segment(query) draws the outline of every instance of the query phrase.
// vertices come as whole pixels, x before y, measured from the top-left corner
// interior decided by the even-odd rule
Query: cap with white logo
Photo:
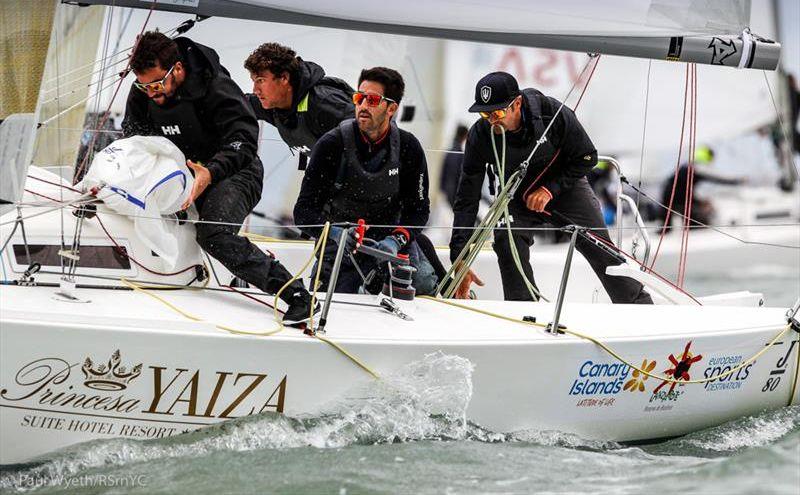
[[[494,72],[485,76],[478,81],[475,91],[475,103],[469,108],[468,112],[488,112],[507,107],[520,93],[517,81],[511,74],[504,72]]]

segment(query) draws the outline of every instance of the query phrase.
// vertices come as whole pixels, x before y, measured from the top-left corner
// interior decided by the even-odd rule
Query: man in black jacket
[[[412,265],[416,267],[413,284],[418,294],[432,294],[437,280],[433,268],[419,247],[415,238],[429,217],[428,178],[426,159],[419,141],[409,132],[399,129],[392,119],[403,96],[404,84],[401,75],[392,69],[377,67],[361,71],[358,91],[353,96],[356,119],[346,120],[322,137],[314,147],[294,210],[295,222],[301,225],[318,225],[328,221],[335,223],[354,222],[362,218],[369,224],[377,226],[367,230],[366,236],[378,242],[378,249],[396,254],[408,254]],[[348,255],[342,266],[335,291],[355,293],[362,287],[362,278]],[[323,280],[326,285],[336,250],[335,242],[329,242],[323,261]],[[355,259],[364,275],[377,266],[377,261],[357,252]],[[320,227],[300,227],[311,237],[320,236]],[[340,239],[341,227],[333,227],[331,239],[336,242]],[[378,287],[386,274],[378,272]]]
[[[304,61],[291,49],[276,43],[265,43],[258,47],[247,59],[244,64],[253,81],[253,94],[246,95],[258,120],[263,120],[276,127],[281,137],[294,153],[300,153],[300,169],[304,170],[312,149],[320,137],[343,121],[353,117],[352,87],[341,79],[326,76],[321,66],[309,61]]]
[[[592,234],[611,242],[601,214],[599,203],[585,176],[597,163],[596,149],[572,111],[564,106],[556,116],[561,103],[533,89],[520,90],[514,77],[504,72],[495,72],[483,77],[476,86],[475,102],[468,111],[480,113],[482,118],[472,126],[466,144],[462,173],[454,209],[454,230],[450,241],[451,261],[455,260],[468,241],[471,231],[463,229],[474,225],[483,181],[488,165],[498,171],[491,140],[495,140],[499,156],[505,155],[504,178],[508,179],[541,140],[542,144],[531,159],[526,175],[509,204],[511,227],[518,229],[511,236],[527,279],[535,286],[530,260],[530,248],[534,240],[532,228],[546,221],[556,225],[571,223],[592,229]],[[587,259],[614,303],[653,303],[640,283],[628,278],[606,275],[605,268],[621,263],[588,240],[579,238],[576,248]],[[494,231],[494,249],[498,257],[505,300],[531,300],[532,296],[514,261],[507,230],[504,225]],[[456,297],[466,297],[475,275],[471,270],[456,292]],[[501,135],[505,131],[507,149],[503,152]],[[552,126],[545,136],[544,130],[552,121]]]
[[[235,275],[266,292],[275,294],[292,276],[277,260],[261,251],[246,238],[238,235],[241,224],[259,200],[262,192],[263,168],[257,154],[258,125],[250,107],[241,91],[221,64],[216,51],[184,37],[172,39],[157,31],[142,34],[129,63],[136,77],[128,98],[125,116],[122,126],[125,136],[138,135],[164,136],[182,150],[194,175],[193,189],[183,209],[195,202],[202,221],[196,225],[198,244]],[[301,282],[295,280],[280,296],[289,306],[283,320],[285,324],[297,324],[309,319],[311,298]]]

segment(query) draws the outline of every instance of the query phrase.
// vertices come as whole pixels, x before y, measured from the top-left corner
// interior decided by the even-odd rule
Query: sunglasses
[[[165,84],[170,75],[173,71],[176,65],[173,65],[167,72],[165,76],[161,80],[155,81],[148,83],[139,83],[138,81],[134,81],[133,84],[136,88],[143,92],[147,93],[149,90],[155,93],[161,92],[165,92]]]
[[[481,117],[488,120],[493,117],[496,119],[503,119],[507,114],[509,109],[513,104],[517,100],[515,99],[506,107],[502,109],[499,109],[488,112],[479,112]]]
[[[366,98],[367,105],[370,107],[377,107],[384,100],[390,103],[396,103],[394,100],[378,94],[369,94],[362,92],[354,92],[352,98],[352,100],[355,105],[360,105]]]

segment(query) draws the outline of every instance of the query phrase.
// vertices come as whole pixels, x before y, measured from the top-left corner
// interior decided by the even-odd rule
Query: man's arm
[[[739,185],[745,182],[743,178],[739,177],[730,177],[719,175],[713,172],[704,170],[699,170],[695,165],[693,175],[695,185],[696,184],[703,181],[717,184],[728,185]]]
[[[471,229],[466,229],[462,227],[473,227],[478,213],[482,186],[486,172],[486,162],[477,145],[477,134],[473,126],[468,138],[464,154],[462,170],[453,208],[454,216],[453,231],[450,242],[450,257],[453,262],[467,242],[472,233]]]
[[[212,120],[220,135],[220,148],[214,156],[205,165],[211,174],[214,183],[234,174],[252,162],[257,157],[258,125],[250,105],[245,98],[239,87],[228,77],[220,75],[211,82],[208,96],[205,102],[208,106],[207,117]]]
[[[295,223],[300,226],[309,225],[321,225],[326,221],[324,207],[331,197],[339,164],[343,151],[342,144],[334,130],[320,138],[313,150],[305,173],[302,181],[301,188],[293,212]],[[320,237],[321,227],[299,227],[306,234],[315,238]]]
[[[401,146],[405,153],[402,159],[402,170],[400,178],[400,196],[401,206],[400,225],[408,229],[412,239],[422,230],[422,226],[426,225],[430,214],[429,181],[426,158],[423,150],[418,140],[412,134],[408,133],[406,146]]]
[[[558,161],[554,166],[558,167],[550,177],[543,185],[553,197],[565,190],[571,189],[578,180],[587,175],[597,163],[597,152],[590,138],[571,109],[565,106],[557,117],[553,128],[555,135],[561,137],[557,144],[560,149]],[[551,99],[551,105],[561,105],[558,101]]]
[[[149,136],[158,134],[153,127],[147,115],[148,98],[144,93],[132,86],[130,90],[126,104],[125,116],[122,123],[123,137],[127,138],[136,135]]]

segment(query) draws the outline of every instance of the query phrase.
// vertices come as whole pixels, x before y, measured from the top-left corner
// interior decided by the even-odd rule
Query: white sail
[[[273,10],[328,18],[332,20],[466,31],[530,34],[565,34],[573,36],[683,36],[717,34],[739,34],[748,24],[750,12],[750,0],[616,0],[612,1],[570,0],[547,2],[524,0],[508,0],[501,2],[488,2],[477,0],[409,0],[402,2],[364,2],[359,0],[317,1],[298,2],[290,0],[242,0],[235,2]]]
[[[471,0],[452,0],[361,3],[355,0],[328,2],[320,0],[299,3],[288,0],[222,0],[153,2],[148,0],[90,0],[86,2],[190,13],[199,15],[229,17],[352,30],[558,49],[752,68],[775,69],[778,60],[780,44],[739,35],[749,24],[750,0],[618,0],[602,2],[571,0],[544,3],[521,0],[488,3]],[[724,56],[719,54],[723,44]]]

